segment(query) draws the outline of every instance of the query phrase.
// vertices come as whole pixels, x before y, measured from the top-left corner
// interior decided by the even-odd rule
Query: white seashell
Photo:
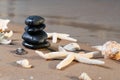
[[[86,74],[88,73],[83,72],[79,77],[80,80],[93,80]]]
[[[61,46],[59,46],[58,49],[58,51],[62,52],[66,52],[66,50]]]
[[[4,36],[8,38],[9,38],[13,35],[13,31],[8,32],[4,33]]]
[[[66,37],[62,36],[58,36],[58,38],[66,40],[71,41],[77,42],[77,39],[71,38],[73,37],[65,36]]]
[[[32,68],[32,65],[30,65],[28,60],[26,59],[22,59],[24,60],[19,60],[15,62],[25,68]]]
[[[10,44],[11,42],[11,40],[3,39],[1,39],[0,42],[2,44]]]
[[[63,47],[63,48],[69,51],[73,51],[80,50],[80,48],[79,44],[75,43],[71,43],[66,45]]]
[[[0,20],[0,28],[2,31],[6,31],[4,30],[8,28],[7,25],[10,21],[11,20],[5,19],[7,20],[1,19]]]
[[[120,51],[120,44],[115,41],[107,41],[106,43],[101,46],[95,46],[93,47],[101,51],[103,56],[105,57],[103,58],[109,58],[110,55],[113,55]]]

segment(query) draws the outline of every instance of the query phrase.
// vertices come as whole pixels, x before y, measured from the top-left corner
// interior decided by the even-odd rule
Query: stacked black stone
[[[25,23],[27,26],[25,27],[25,31],[22,37],[24,41],[23,42],[22,44],[26,47],[32,49],[36,49],[49,47],[50,45],[50,44],[47,40],[47,33],[42,30],[46,27],[45,23],[44,25],[45,19],[39,16],[28,16],[30,17],[26,18]]]

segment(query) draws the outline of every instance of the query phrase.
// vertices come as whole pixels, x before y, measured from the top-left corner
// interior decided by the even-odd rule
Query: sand
[[[21,45],[22,41],[21,37],[24,31],[24,27],[22,25],[18,25],[13,23],[11,23],[7,26],[9,26],[9,30],[13,30],[14,31],[14,35],[10,38],[13,40],[13,44],[15,45],[0,45],[0,80],[79,80],[78,77],[82,72],[86,72],[93,80],[119,80],[120,78],[119,73],[120,75],[120,65],[118,61],[116,61],[108,59],[99,58],[99,60],[101,60],[105,61],[105,65],[100,66],[96,65],[91,65],[80,63],[74,61],[68,66],[61,70],[58,70],[55,68],[56,66],[61,60],[48,60],[48,61],[43,59],[37,55],[34,51],[35,50],[28,49]],[[31,62],[29,63],[34,66],[34,68],[26,69],[16,64],[15,61],[20,60],[22,59],[27,59]],[[18,55],[14,53],[11,52],[15,50],[20,47],[21,47],[28,51],[28,54],[24,55]],[[55,44],[51,44],[51,46],[50,48],[54,50],[57,50],[57,47],[60,45],[64,45],[71,42],[63,40],[62,40]],[[94,51],[94,49],[92,49],[90,44],[80,43],[79,43],[82,49],[86,51]],[[46,49],[38,49],[41,51],[46,52],[50,52],[50,50]],[[50,28],[46,28],[46,31],[51,31]],[[55,30],[59,32],[57,29]],[[50,42],[51,43],[51,40],[49,40]],[[71,33],[73,33],[72,31]]]

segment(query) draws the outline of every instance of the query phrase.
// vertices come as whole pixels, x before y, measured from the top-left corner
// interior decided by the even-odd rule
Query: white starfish
[[[5,29],[9,28],[7,26],[7,24],[11,21],[7,19],[6,20],[4,19],[0,19],[0,30],[5,31]]]
[[[52,38],[52,42],[55,43],[57,43],[57,40],[58,38],[61,39],[72,41],[76,41],[75,42],[78,40],[70,37],[69,38],[70,35],[69,34],[59,33],[53,32],[55,33],[47,33],[48,37],[48,38]]]
[[[60,46],[59,47],[59,51],[57,52],[52,52],[45,54],[43,52],[36,50],[35,52],[40,56],[45,59],[53,59],[66,58],[62,60],[56,67],[58,69],[62,69],[62,68],[67,66],[68,65],[74,60],[75,60],[82,63],[93,64],[101,65],[105,63],[104,62],[99,60],[91,59],[89,59],[95,56],[93,55],[99,52],[93,52],[81,54],[82,53],[68,52],[63,48]]]
[[[98,46],[93,46],[93,48],[95,48],[101,51],[102,52],[102,56],[103,54],[105,58],[107,58],[111,55],[113,55],[119,52],[120,52],[120,44],[115,41],[108,41],[102,45]]]

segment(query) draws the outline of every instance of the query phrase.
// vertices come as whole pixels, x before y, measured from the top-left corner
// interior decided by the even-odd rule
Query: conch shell
[[[19,60],[15,62],[25,68],[32,68],[33,66],[28,63],[30,62],[26,59],[22,59],[24,60]]]
[[[110,58],[114,60],[120,60],[120,52],[118,52],[115,54],[109,55],[109,59]]]
[[[109,58],[113,59],[118,60],[120,59],[120,44],[115,41],[109,41],[104,44],[102,45],[104,46],[95,46],[93,47],[101,51],[102,52],[102,56],[103,54],[105,58]]]
[[[72,51],[80,50],[80,48],[79,44],[75,43],[70,43],[68,44],[63,47],[65,50]]]

